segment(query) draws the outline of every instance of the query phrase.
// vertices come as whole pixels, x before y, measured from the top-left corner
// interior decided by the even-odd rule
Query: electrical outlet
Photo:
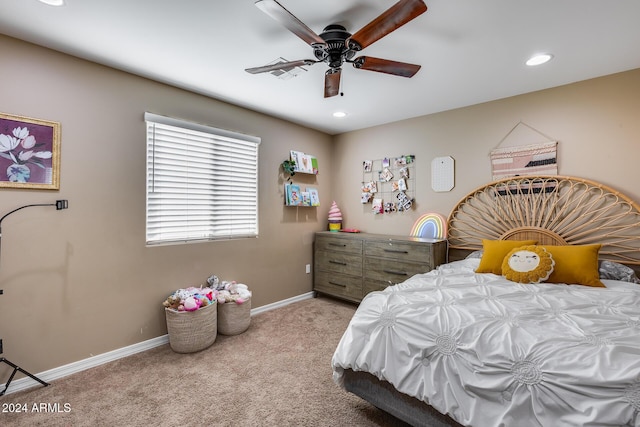
[[[310,274],[311,272],[311,266],[310,264],[306,264],[306,270],[305,270],[307,274]]]

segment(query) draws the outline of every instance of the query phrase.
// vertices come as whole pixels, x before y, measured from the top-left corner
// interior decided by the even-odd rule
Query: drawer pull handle
[[[407,276],[408,274],[409,273],[399,271],[389,270],[383,270],[385,273],[397,275]]]
[[[398,250],[388,249],[384,249],[385,252],[395,253],[399,253],[408,254],[409,252],[405,250]]]
[[[346,244],[330,243],[327,245],[332,246],[344,247],[348,246]]]
[[[329,284],[338,286],[342,287],[346,287],[346,285],[339,283],[331,281],[329,281]]]
[[[329,263],[334,264],[336,264],[345,266],[348,264],[345,262],[336,261],[332,260],[329,260]]]

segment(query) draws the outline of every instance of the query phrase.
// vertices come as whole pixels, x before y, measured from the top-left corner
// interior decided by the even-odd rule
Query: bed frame
[[[522,176],[495,181],[478,188],[467,195],[454,207],[448,218],[449,261],[464,259],[469,253],[482,249],[482,240],[537,240],[541,245],[561,245],[602,244],[598,258],[623,264],[640,273],[640,206],[626,196],[604,185],[586,179],[564,176]],[[344,383],[345,389],[368,401],[377,407],[414,426],[461,426],[457,422],[435,410],[426,403],[399,392],[391,385],[367,373],[345,370]]]

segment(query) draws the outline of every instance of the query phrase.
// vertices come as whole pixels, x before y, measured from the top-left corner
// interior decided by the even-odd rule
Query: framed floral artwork
[[[59,190],[60,173],[60,123],[56,122],[0,113],[0,188],[43,189]]]

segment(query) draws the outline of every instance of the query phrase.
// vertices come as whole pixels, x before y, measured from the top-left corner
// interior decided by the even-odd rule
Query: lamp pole
[[[17,372],[19,371],[40,383],[44,386],[50,385],[36,376],[28,372],[19,366],[3,357],[0,357],[0,362],[9,365],[13,370],[8,380],[5,385],[4,389],[0,392],[0,396],[4,395]],[[31,204],[19,207],[7,213],[0,218],[0,245],[1,243],[2,232],[1,225],[3,220],[10,215],[18,211],[29,207],[46,206],[55,206],[57,210],[68,209],[68,200],[58,200],[54,203],[48,204]],[[2,340],[0,337],[0,355],[3,354],[3,349]],[[4,291],[0,288],[0,296]]]

